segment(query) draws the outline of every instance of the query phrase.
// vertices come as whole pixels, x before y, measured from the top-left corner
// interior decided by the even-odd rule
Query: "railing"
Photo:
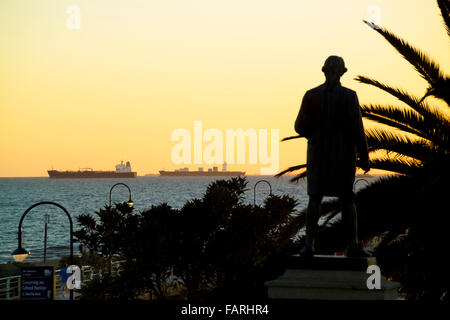
[[[356,188],[357,184],[361,182],[363,182],[367,185],[366,186],[370,184],[368,180],[363,178],[358,178],[360,179],[356,179],[356,181],[354,183],[353,188],[353,192],[356,192],[357,189]]]
[[[19,294],[19,288],[20,276],[9,276],[11,277],[0,278],[0,300],[7,300],[11,299],[18,298]]]
[[[19,299],[20,275],[0,278],[0,300],[15,300]],[[90,266],[82,266],[81,271],[82,283],[86,281],[92,280],[95,276],[101,275],[101,270],[96,270]],[[62,294],[63,288],[61,283],[60,270],[62,269],[58,269],[55,271],[56,291],[56,296]],[[122,261],[117,261],[112,263],[112,267],[111,270],[114,275],[120,272],[120,268]]]

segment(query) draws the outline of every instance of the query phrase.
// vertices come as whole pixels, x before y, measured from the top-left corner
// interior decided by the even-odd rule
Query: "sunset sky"
[[[171,161],[171,150],[177,144],[170,139],[175,129],[184,128],[193,133],[194,120],[202,120],[203,130],[213,128],[224,132],[228,129],[279,129],[280,138],[295,135],[294,124],[304,92],[322,83],[324,79],[321,68],[328,55],[338,55],[344,58],[348,71],[342,78],[342,84],[356,91],[361,103],[389,103],[401,105],[392,97],[372,87],[357,83],[354,79],[356,75],[367,75],[422,96],[427,85],[413,69],[380,35],[363,23],[363,19],[380,19],[381,24],[426,52],[438,62],[443,70],[450,70],[450,46],[436,2],[428,0],[349,0],[345,1],[257,0],[84,0],[1,0],[0,9],[0,177],[48,176],[46,170],[53,168],[61,170],[91,167],[95,169],[112,170],[120,160],[129,161],[138,175],[184,167],[212,167],[206,164],[178,165]],[[306,161],[306,139],[279,143],[279,170]],[[70,29],[65,25],[70,14],[65,11],[71,4],[80,7],[80,29]],[[260,174],[261,164],[230,165],[229,169],[243,170],[250,174]],[[373,6],[379,7],[379,17],[367,10]]]

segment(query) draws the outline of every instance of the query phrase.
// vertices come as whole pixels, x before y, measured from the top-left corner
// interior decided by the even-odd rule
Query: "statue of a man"
[[[320,211],[321,202],[323,196],[339,197],[342,204],[342,220],[346,229],[347,251],[347,256],[367,256],[366,252],[360,248],[357,229],[357,215],[353,197],[353,186],[355,177],[357,157],[359,160],[359,165],[366,173],[370,168],[366,137],[364,131],[360,108],[356,92],[340,85],[340,77],[347,71],[343,58],[336,56],[330,56],[326,60],[322,69],[326,78],[325,83],[306,92],[304,96],[298,116],[295,123],[295,130],[301,137],[306,137],[308,141],[307,156],[307,186],[309,198],[306,220],[306,243],[300,254],[306,257],[314,255],[314,242]]]

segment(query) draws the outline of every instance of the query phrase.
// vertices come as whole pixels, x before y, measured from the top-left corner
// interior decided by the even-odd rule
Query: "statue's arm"
[[[356,124],[354,133],[355,137],[356,147],[357,153],[362,165],[369,167],[369,157],[367,140],[362,119],[361,111],[361,107],[360,107],[358,98],[356,93],[354,93],[353,104],[354,116],[355,114],[354,123]]]
[[[311,112],[311,101],[309,92],[306,92],[302,100],[302,101],[298,115],[295,122],[295,130],[300,136],[308,138],[310,135],[310,125],[312,120],[311,117],[312,117]]]

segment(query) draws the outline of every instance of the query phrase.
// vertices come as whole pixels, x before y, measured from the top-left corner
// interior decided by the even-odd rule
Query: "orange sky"
[[[293,127],[304,91],[323,82],[321,67],[326,57],[333,54],[343,56],[348,69],[341,84],[356,90],[362,103],[397,103],[394,98],[366,85],[359,84],[352,79],[360,73],[403,88],[422,97],[427,85],[389,44],[360,20],[369,18],[368,7],[375,5],[379,8],[381,24],[425,51],[438,61],[444,71],[450,68],[448,41],[436,3],[428,0],[280,1],[248,0],[244,1],[182,0],[147,1],[141,0],[114,1],[102,0],[1,0],[0,8],[0,177],[47,176],[46,169],[77,169],[81,167],[110,170],[121,160],[130,161],[134,170],[140,175],[187,166],[194,169],[211,165],[177,165],[171,161],[171,150],[177,143],[170,140],[173,130],[184,128],[193,132],[194,120],[201,120],[205,130],[212,128],[224,132],[228,129],[279,129],[280,138],[295,134]],[[306,161],[306,139],[280,143],[279,154],[279,169]],[[80,6],[80,30],[71,30],[65,25],[69,15],[65,11],[70,4]],[[229,169],[244,170],[249,174],[258,174],[263,165],[257,164],[229,165]]]

